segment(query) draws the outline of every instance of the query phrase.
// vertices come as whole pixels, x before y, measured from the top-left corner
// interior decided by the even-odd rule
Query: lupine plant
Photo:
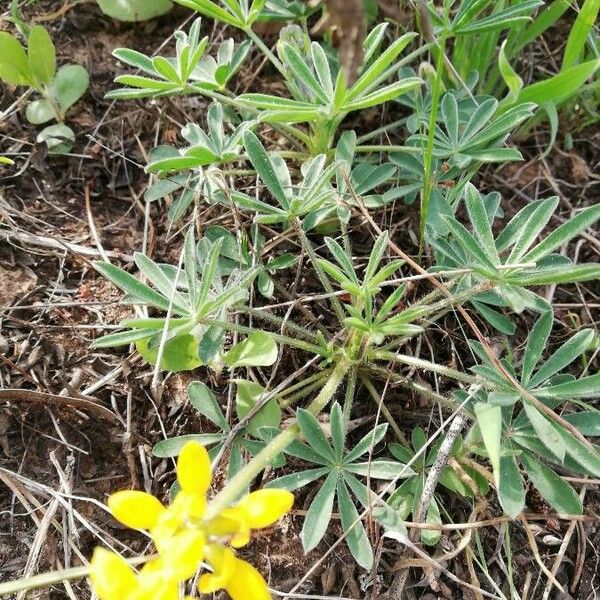
[[[29,103],[26,109],[27,120],[34,125],[44,124],[56,120],[56,124],[45,127],[37,136],[37,142],[45,144],[51,153],[59,154],[69,152],[75,141],[75,134],[71,128],[64,123],[67,111],[83,96],[89,86],[89,75],[82,65],[64,65],[57,69],[55,47],[46,29],[37,24],[28,30],[26,49],[17,38],[7,32],[0,32],[0,80],[12,85],[26,87],[41,97]]]
[[[515,85],[508,50],[524,42],[511,27],[529,22],[541,2],[444,1],[442,12],[423,2],[424,37],[412,32],[395,37],[385,23],[374,27],[363,42],[363,62],[352,82],[327,41],[313,41],[297,23],[283,27],[274,52],[251,27],[259,20],[279,19],[306,24],[306,13],[294,4],[239,0],[176,0],[201,14],[240,30],[248,39],[240,43],[230,39],[213,48],[198,17],[187,32],[177,30],[175,54],[152,58],[128,49],[116,49],[114,57],[137,72],[119,76],[110,98],[123,100],[197,94],[211,103],[205,123],[188,123],[182,130],[182,147],[157,147],[145,170],[152,176],[145,200],[170,206],[169,218],[187,222],[178,263],[166,265],[137,252],[129,269],[104,261],[94,263],[95,270],[121,290],[139,314],[121,323],[121,330],[96,339],[94,348],[133,347],[157,373],[207,369],[227,377],[236,390],[226,412],[223,399],[201,380],[190,383],[188,400],[209,427],[155,444],[154,456],[179,459],[169,505],[137,490],[116,492],[107,503],[114,517],[126,526],[147,531],[158,554],[140,557],[145,564],[137,573],[126,560],[100,547],[86,573],[101,600],[179,597],[177,591],[201,570],[197,589],[205,595],[224,589],[233,599],[271,597],[263,577],[234,551],[250,542],[252,530],[270,526],[291,509],[295,490],[316,490],[307,506],[300,539],[308,552],[327,536],[334,511],[339,513],[341,535],[360,567],[372,569],[376,555],[364,523],[367,519],[408,541],[404,522],[411,514],[435,527],[420,534],[424,544],[436,545],[446,518],[441,492],[475,500],[494,495],[509,518],[523,514],[527,480],[558,513],[582,513],[582,503],[568,480],[569,475],[600,477],[600,449],[589,439],[600,435],[600,413],[588,401],[600,396],[600,380],[591,365],[598,348],[597,333],[582,328],[547,357],[546,348],[555,321],[551,304],[540,292],[540,286],[591,282],[600,276],[598,263],[573,263],[562,250],[600,219],[600,205],[580,210],[564,224],[553,226],[558,198],[532,199],[508,218],[499,192],[480,193],[472,181],[483,164],[522,160],[509,135],[540,108],[540,87]],[[425,493],[443,443],[430,444],[425,430],[416,426],[407,439],[386,403],[385,392],[391,384],[446,412],[459,413],[464,421],[429,494]],[[454,311],[472,329],[471,354],[458,366],[418,357],[413,349]],[[399,199],[408,204],[419,198],[421,261],[396,246],[393,232],[381,231],[374,216]],[[274,296],[277,275],[308,279],[326,320],[285,316],[265,302]],[[249,91],[237,95],[234,77],[257,47],[281,78],[289,97]],[[474,43],[476,35],[500,53],[499,75],[511,94],[493,98],[494,85],[469,77],[466,52]],[[362,137],[351,128],[353,113],[384,105],[402,113],[402,118]],[[203,202],[234,214],[241,224],[234,233],[219,225],[204,226],[197,214]],[[290,356],[300,357],[301,369],[277,384],[268,377]],[[372,401],[378,416],[358,435],[357,407]],[[522,349],[512,342],[519,314],[534,320]],[[480,330],[486,324],[506,336],[503,353],[495,353]],[[370,227],[367,253],[353,239],[348,228],[359,222]],[[589,45],[570,42],[566,70],[585,58]],[[224,474],[222,486],[208,501],[212,461]],[[429,293],[410,288],[411,270],[434,287]],[[402,144],[365,144],[386,131],[400,137]],[[447,383],[442,388],[422,384],[429,374]],[[509,44],[498,49],[498,35],[510,29]],[[445,40],[456,39],[452,57],[446,55]],[[418,64],[430,52],[436,66]],[[62,573],[64,579],[83,575],[81,570]]]

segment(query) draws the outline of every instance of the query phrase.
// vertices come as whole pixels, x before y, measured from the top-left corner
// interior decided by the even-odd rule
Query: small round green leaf
[[[37,143],[45,143],[50,154],[64,154],[70,151],[75,141],[75,134],[69,127],[61,124],[58,124],[47,127],[40,132],[36,139]]]
[[[111,17],[121,21],[131,22],[148,20],[165,14],[172,9],[173,3],[169,0],[97,0],[102,12]]]
[[[245,366],[270,366],[276,361],[278,353],[277,345],[270,335],[261,331],[256,331],[248,336],[245,340],[235,345],[223,356],[223,360],[226,365],[231,368]]]
[[[49,101],[45,99],[41,99],[32,102],[27,106],[26,115],[28,121],[33,124],[42,124],[56,118],[57,116],[54,109]]]
[[[236,380],[237,385],[236,400],[236,407],[238,415],[240,419],[246,416],[257,404],[265,393],[265,389],[261,386],[251,381],[243,380]],[[264,427],[269,427],[278,428],[280,424],[282,414],[279,406],[276,400],[272,398],[249,420],[247,427],[248,431],[259,438],[259,430]]]
[[[89,76],[85,68],[80,65],[65,65],[59,69],[52,84],[52,93],[63,111],[65,111],[79,100],[83,96],[89,85]]]
[[[176,372],[192,370],[203,364],[198,358],[198,341],[192,334],[184,334],[169,341],[165,344],[160,365],[161,368],[172,372]],[[150,341],[155,339],[153,338],[137,341],[136,346],[137,350],[146,361],[154,365],[158,359],[158,347],[150,346]]]

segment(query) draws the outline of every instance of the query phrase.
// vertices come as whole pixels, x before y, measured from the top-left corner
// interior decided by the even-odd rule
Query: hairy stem
[[[380,395],[373,384],[369,377],[361,375],[361,380],[375,403],[380,409],[382,413],[388,422],[396,437],[402,445],[406,446],[410,445],[406,437],[399,427]]]
[[[403,354],[380,350],[371,350],[367,353],[369,358],[378,360],[391,361],[411,366],[442,375],[467,384],[472,384],[478,381],[476,377],[446,366],[442,365],[423,359]]]
[[[273,324],[285,330],[292,332],[297,336],[311,342],[316,342],[318,338],[315,334],[305,328],[298,325],[290,320],[286,320],[265,310],[264,310],[246,306],[239,310],[258,320]]]
[[[284,78],[285,80],[286,76],[284,67],[280,60],[275,55],[271,50],[255,32],[250,28],[244,30],[246,34],[264,54]]]
[[[421,217],[419,243],[419,256],[422,253],[424,246],[425,227],[427,219],[430,201],[433,188],[433,176],[432,172],[435,128],[437,117],[438,108],[442,86],[443,64],[445,45],[445,39],[441,37],[436,64],[436,74],[433,85],[432,94],[431,109],[428,126],[428,141],[426,150],[424,156],[424,183],[421,195]]]
[[[343,308],[333,289],[331,283],[324,272],[319,265],[317,256],[312,244],[306,235],[299,220],[296,224],[296,231],[299,237],[305,251],[308,255],[320,281],[327,293],[331,295],[330,301],[340,323],[342,323],[346,316]]]

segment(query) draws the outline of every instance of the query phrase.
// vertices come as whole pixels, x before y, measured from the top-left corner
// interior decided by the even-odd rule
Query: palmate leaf
[[[532,103],[520,103],[502,114],[498,110],[498,100],[488,97],[479,97],[477,102],[460,98],[460,105],[457,91],[450,91],[443,96],[434,135],[434,157],[451,161],[450,166],[463,168],[474,161],[485,162],[501,162],[507,160],[523,160],[519,150],[503,147],[508,135],[521,123],[533,115],[536,105]],[[427,105],[421,118],[424,132],[414,133],[406,142],[410,145],[421,147],[427,143],[428,116],[432,106]]]
[[[481,435],[490,461],[492,466],[496,481],[496,486],[499,486],[501,452],[502,426],[502,411],[500,406],[489,404],[478,403],[474,406],[474,410]]]
[[[370,541],[366,533],[364,526],[349,492],[344,479],[338,479],[337,486],[337,497],[341,520],[342,527],[346,535],[346,541],[353,556],[360,566],[366,569],[371,568],[373,561],[373,552]]]
[[[569,365],[585,352],[588,350],[595,336],[595,332],[591,329],[579,331],[559,348],[555,351],[553,355],[541,365],[528,382],[528,386],[532,389],[539,387],[554,375]]]
[[[499,473],[498,477],[499,483],[497,490],[499,499],[504,512],[511,517],[515,517],[522,512],[525,505],[525,487],[514,455],[510,454],[504,454],[500,459]]]
[[[474,410],[481,432],[481,442],[492,465],[500,501],[506,513],[514,517],[522,510],[525,500],[523,481],[518,469],[521,464],[530,480],[553,508],[560,512],[577,513],[581,512],[581,503],[569,484],[554,471],[553,465],[567,471],[595,476],[600,472],[600,450],[579,440],[560,420],[544,412],[530,399],[532,395],[553,409],[570,400],[578,401],[600,397],[600,374],[588,375],[578,378],[561,372],[591,348],[594,337],[593,330],[581,330],[544,360],[542,356],[550,335],[553,318],[552,310],[548,310],[539,317],[527,339],[520,368],[520,378],[516,376],[518,358],[512,354],[501,359],[502,363],[529,393],[522,396],[522,392],[505,380],[475,342],[471,346],[485,364],[474,368],[486,383],[488,391],[479,395]],[[585,435],[594,435],[600,431],[600,411],[586,411],[581,417],[577,412],[560,416],[570,422]],[[589,428],[585,424],[586,416],[589,420]]]
[[[95,269],[107,279],[138,301],[148,305],[160,308],[166,311],[169,310],[169,300],[162,294],[154,290],[137,279],[119,267],[106,262],[96,262],[94,265]]]
[[[279,206],[273,206],[239,192],[232,192],[230,196],[238,205],[257,212],[256,221],[263,223],[286,223],[291,226],[295,226],[297,218],[301,221],[305,232],[315,227],[336,208],[335,193],[330,182],[335,172],[335,164],[326,166],[326,157],[322,154],[318,155],[302,164],[301,169],[302,180],[293,185],[289,170],[283,159],[277,154],[268,154],[259,139],[252,132],[248,131],[244,133],[244,143],[249,157],[257,173]]]
[[[414,33],[406,34],[397,39],[375,59],[374,54],[379,44],[373,45],[374,37],[368,38],[365,44],[366,61],[355,84],[347,89],[342,69],[338,71],[335,77],[325,51],[317,42],[311,42],[300,33],[310,51],[303,53],[299,51],[298,41],[289,39],[290,33],[283,29],[278,47],[279,55],[284,67],[287,87],[294,99],[288,99],[266,94],[247,93],[239,96],[238,100],[249,106],[263,111],[259,117],[260,121],[294,123],[307,122],[312,123],[325,120],[338,122],[349,112],[377,105],[397,97],[421,85],[423,81],[417,77],[409,77],[383,85],[393,69],[393,62],[414,37]],[[385,25],[378,29],[383,32]]]
[[[354,525],[359,515],[352,496],[365,508],[369,505],[368,489],[357,479],[356,475],[369,476],[376,479],[393,479],[402,474],[405,478],[415,473],[397,461],[376,459],[365,463],[355,462],[382,440],[387,430],[387,424],[380,424],[362,438],[349,452],[345,452],[345,428],[342,410],[339,404],[335,402],[330,411],[331,444],[316,417],[301,408],[297,412],[297,420],[306,443],[294,440],[284,452],[320,466],[283,476],[269,482],[266,487],[281,487],[292,490],[308,485],[324,476],[324,481],[308,510],[302,532],[303,545],[306,551],[315,547],[325,534],[336,498],[349,549],[359,563],[367,568],[372,562],[372,552],[361,521]]]
[[[244,28],[245,24],[243,19],[239,17],[240,12],[236,11],[237,14],[233,13],[229,10],[227,4],[224,3],[226,8],[224,8],[218,4],[209,0],[173,0],[177,3],[187,7],[215,20],[231,25],[238,28]]]
[[[229,425],[215,396],[205,383],[197,381],[191,383],[188,387],[188,395],[190,403],[200,414],[207,418],[224,432],[229,431]]]
[[[137,98],[159,96],[171,94],[186,94],[194,92],[202,93],[203,90],[222,90],[241,65],[250,48],[250,44],[246,42],[235,48],[231,39],[222,42],[217,52],[217,59],[204,55],[208,45],[208,37],[199,38],[200,18],[191,25],[189,34],[179,30],[174,33],[177,40],[177,53],[175,57],[165,57],[159,56],[151,58],[133,50],[121,48],[114,50],[113,55],[122,62],[142,71],[145,75],[120,75],[114,81],[127,87],[108,92],[106,98]]]
[[[539,361],[545,348],[552,327],[553,319],[553,311],[547,311],[541,315],[534,325],[528,337],[523,357],[521,372],[521,380],[524,386],[528,384],[532,373],[536,365]]]
[[[600,267],[596,264],[572,265],[566,257],[557,257],[551,253],[591,226],[600,218],[600,205],[591,206],[579,212],[576,216],[557,228],[539,243],[535,244],[536,239],[550,218],[557,203],[557,198],[533,202],[517,213],[492,243],[490,230],[484,221],[487,210],[479,193],[469,182],[465,187],[466,202],[472,233],[453,216],[445,215],[444,220],[451,235],[447,237],[431,227],[428,228],[428,239],[437,252],[441,267],[471,268],[478,274],[465,276],[463,286],[486,279],[496,282],[495,295],[500,299],[499,306],[510,306],[519,313],[527,307],[537,311],[544,311],[548,305],[543,298],[524,288],[531,286],[592,280],[600,276]],[[509,268],[516,263],[535,264],[535,267]],[[500,263],[493,264],[497,256]],[[475,298],[476,303],[484,298]]]
[[[98,271],[130,296],[129,300],[134,303],[154,307],[182,318],[167,318],[137,319],[123,322],[122,327],[132,330],[112,334],[94,342],[95,347],[119,346],[135,342],[139,352],[151,365],[158,362],[159,348],[163,343],[161,368],[173,371],[190,370],[213,361],[221,350],[224,340],[225,330],[221,324],[211,324],[209,320],[226,321],[228,308],[244,299],[257,273],[257,269],[233,270],[225,282],[219,270],[220,251],[223,240],[218,238],[214,243],[202,239],[196,248],[193,233],[188,231],[183,250],[185,260],[183,269],[155,263],[143,255],[135,255],[135,261],[141,272],[158,291],[147,285],[117,266],[101,262],[94,264]],[[242,341],[238,346],[231,349],[228,361],[231,367],[243,364],[270,364],[276,357],[277,348],[272,339],[265,339],[265,334],[258,332],[252,339]]]
[[[600,378],[599,374],[589,375],[576,379],[572,375],[565,381],[564,376],[559,373],[591,349],[596,334],[592,329],[581,330],[564,343],[545,360],[541,359],[550,334],[553,318],[552,310],[548,310],[541,315],[532,328],[527,339],[521,365],[519,382],[522,387],[538,398],[557,401],[555,405],[570,398],[592,398],[600,395]],[[512,388],[481,350],[478,343],[471,342],[471,347],[485,364],[473,368],[476,372],[489,381],[496,387],[502,388],[502,393],[515,394],[520,398],[520,390]],[[516,357],[510,355],[503,360],[503,365],[518,364]],[[491,394],[487,400],[491,401]]]
[[[289,210],[291,189],[287,182],[289,179],[289,171],[284,178],[281,178],[277,169],[258,138],[252,132],[246,131],[243,137],[245,147],[251,162],[257,173],[261,179],[275,198],[281,205],[284,210]]]
[[[299,409],[297,415],[299,425],[304,437],[310,445],[322,458],[331,463],[335,463],[335,453],[328,441],[321,427],[315,417],[307,411],[303,409]]]
[[[273,487],[293,491],[310,484],[331,472],[328,467],[320,467],[318,468],[303,470],[282,476],[273,481],[269,482],[265,485],[266,488]]]

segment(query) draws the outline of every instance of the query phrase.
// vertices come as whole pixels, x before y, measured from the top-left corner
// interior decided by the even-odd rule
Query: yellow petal
[[[178,580],[172,577],[167,566],[162,559],[155,559],[145,564],[142,568],[138,577],[138,588],[134,594],[126,600],[179,600],[179,584]]]
[[[239,548],[247,544],[250,540],[250,528],[247,522],[248,521],[246,513],[237,507],[232,507],[223,510],[219,516],[209,522],[206,526],[207,533],[215,537],[229,537],[231,545],[235,548]]]
[[[235,565],[235,573],[229,580],[225,588],[227,592],[233,600],[273,600],[269,591],[266,583],[261,574],[251,565],[243,560],[236,558]]]
[[[135,591],[137,584],[135,573],[128,563],[119,555],[98,546],[94,551],[90,566],[90,578],[93,588],[101,600],[112,600],[119,599],[123,600]]]
[[[165,579],[163,575],[162,579],[154,578],[142,584],[140,590],[135,593],[130,600],[179,600],[180,596],[179,591],[179,585],[177,581]],[[118,600],[123,600],[119,598]]]
[[[152,495],[141,491],[125,490],[111,495],[108,501],[108,505],[114,517],[126,526],[136,529],[150,529],[156,525],[160,516],[163,514],[166,509],[158,499]]]
[[[249,528],[240,528],[236,534],[231,538],[230,543],[233,548],[241,548],[246,545],[250,542],[250,537],[251,533]]]
[[[211,463],[207,450],[200,444],[193,441],[188,441],[184,446],[179,456],[177,464],[177,474],[178,480],[183,491],[198,494],[206,494],[211,482]]]
[[[165,570],[167,577],[180,581],[186,580],[194,575],[205,555],[206,541],[204,531],[189,529],[181,532],[157,545],[162,560],[165,565]]]
[[[245,513],[248,526],[253,529],[258,529],[270,526],[278,520],[292,508],[294,501],[294,495],[288,491],[279,489],[263,489],[251,493],[242,499],[236,507]]]
[[[198,519],[203,518],[207,503],[205,493],[201,494],[182,490],[177,495],[170,509],[179,514],[185,519]]]
[[[207,547],[206,560],[214,570],[212,574],[205,573],[201,576],[198,584],[198,588],[201,593],[206,594],[213,593],[221,589],[224,589],[230,577],[235,574],[236,558],[234,553],[231,549],[221,545],[212,544]]]

